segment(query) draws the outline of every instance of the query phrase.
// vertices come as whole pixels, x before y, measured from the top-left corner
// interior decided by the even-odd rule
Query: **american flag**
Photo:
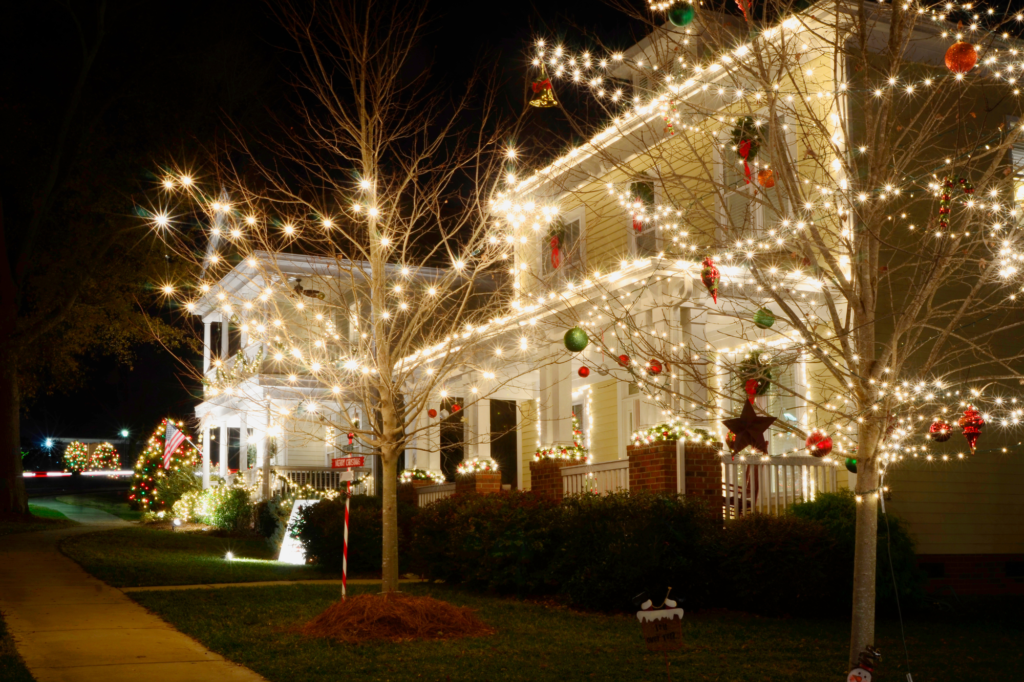
[[[165,436],[165,444],[163,461],[165,469],[169,469],[171,460],[173,454],[181,445],[185,439],[185,435],[174,426],[173,422],[168,419]]]

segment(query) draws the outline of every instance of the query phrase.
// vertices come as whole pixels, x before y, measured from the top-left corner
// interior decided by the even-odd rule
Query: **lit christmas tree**
[[[107,470],[119,468],[120,464],[119,454],[114,446],[108,442],[98,444],[89,460],[88,470]]]
[[[88,446],[79,441],[73,441],[66,447],[63,458],[65,470],[80,472],[89,469],[89,457]]]
[[[167,421],[163,420],[150,438],[145,449],[140,455],[136,463],[129,500],[133,507],[146,511],[163,511],[167,505],[158,496],[156,489],[158,480],[166,474],[163,464],[164,450],[164,441]],[[169,470],[178,470],[184,468],[194,468],[198,463],[195,448],[189,443],[183,442],[172,455]],[[184,422],[174,422],[177,429],[184,431]],[[186,439],[191,441],[191,436],[186,434]]]

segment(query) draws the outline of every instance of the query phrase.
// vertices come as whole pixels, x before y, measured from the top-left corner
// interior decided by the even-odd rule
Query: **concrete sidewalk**
[[[73,505],[57,501],[54,497],[30,498],[30,504],[60,512],[72,520],[85,524],[128,525],[127,521],[94,507],[82,505]]]
[[[116,522],[104,523],[89,522],[73,528],[0,537],[0,609],[19,652],[37,682],[177,682],[183,680],[199,682],[255,682],[264,678],[211,652],[129,599],[124,593],[92,577],[58,550],[59,540],[70,535],[119,527],[126,522],[111,516]],[[79,520],[109,515],[99,510],[62,505],[83,510],[70,517]]]

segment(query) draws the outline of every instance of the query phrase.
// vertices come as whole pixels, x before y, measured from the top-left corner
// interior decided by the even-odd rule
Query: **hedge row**
[[[767,614],[838,614],[850,611],[855,500],[849,493],[821,494],[815,502],[797,505],[791,514],[779,517],[749,515],[726,525],[702,503],[682,497],[631,493],[577,496],[559,501],[516,491],[491,495],[456,495],[423,508],[399,507],[401,571],[478,590],[523,596],[560,596],[574,606],[604,610],[628,609],[634,597],[645,591],[658,598],[669,585],[687,607],[726,607]],[[890,516],[888,525],[879,521],[879,601],[883,609],[894,593],[886,546],[890,545],[901,598],[906,606],[923,597],[923,580],[915,566],[912,543],[902,523]],[[344,502],[315,504],[305,514],[297,535],[315,561],[329,568],[340,568]],[[375,498],[353,498],[349,559],[351,572],[380,570],[380,502]]]

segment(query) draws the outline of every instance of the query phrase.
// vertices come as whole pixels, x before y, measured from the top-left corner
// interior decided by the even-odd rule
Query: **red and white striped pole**
[[[351,492],[351,481],[346,482],[346,496],[345,519],[344,533],[343,554],[343,568],[342,591],[342,599],[346,599],[347,579],[347,561],[348,543],[349,515]]]

